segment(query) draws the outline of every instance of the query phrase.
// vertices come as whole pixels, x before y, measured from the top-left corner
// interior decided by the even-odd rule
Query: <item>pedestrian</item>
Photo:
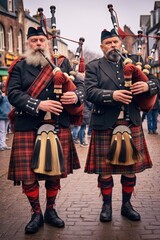
[[[75,144],[79,144],[80,140],[79,142],[79,138],[78,134],[81,127],[81,125],[76,125],[72,126],[72,133],[73,139]]]
[[[9,150],[12,148],[6,144],[6,139],[7,131],[9,123],[8,113],[11,111],[11,106],[8,100],[8,98],[5,93],[5,81],[4,81],[0,83],[0,151]]]
[[[104,30],[101,34],[101,49],[104,55],[102,58],[93,60],[86,65],[85,87],[86,93],[86,99],[93,104],[93,108],[91,120],[91,128],[92,130],[91,139],[84,171],[89,174],[98,174],[98,187],[100,188],[103,199],[102,209],[100,215],[100,221],[107,222],[112,220],[112,190],[114,185],[113,174],[121,174],[122,194],[122,199],[121,214],[128,219],[135,221],[140,220],[140,214],[132,207],[131,198],[136,182],[136,173],[141,172],[148,168],[152,168],[152,163],[148,151],[142,128],[140,109],[133,100],[133,96],[139,93],[148,92],[151,96],[156,94],[159,90],[159,86],[156,78],[151,76],[149,82],[137,82],[132,85],[129,90],[124,89],[124,82],[123,63],[121,58],[115,49],[121,52],[121,45],[123,44],[113,28],[111,31]],[[113,164],[109,157],[111,140],[114,136],[112,134],[116,126],[127,128],[126,136],[130,139],[127,143],[121,133],[125,136],[123,131],[116,132],[112,150],[116,147],[116,152],[111,153],[117,154],[118,148],[118,144],[121,143],[121,150],[126,150],[127,146],[133,144],[131,153],[141,156],[143,160],[136,159],[139,162],[129,165],[125,165],[128,155],[122,153],[122,158],[121,163]],[[132,142],[130,136],[130,130],[132,137]],[[118,155],[120,158],[120,149]]]
[[[89,127],[90,121],[92,106],[92,104],[85,99],[84,100],[84,104],[83,119],[80,129],[78,133],[79,138],[80,142],[80,147],[88,147],[88,142],[86,140],[86,129],[88,125]]]
[[[80,106],[83,102],[84,90],[84,83],[76,76],[74,82],[77,87],[75,91],[68,91],[62,95],[60,101],[57,101],[54,91],[56,87],[54,84],[57,74],[59,74],[63,81],[67,77],[63,72],[69,73],[72,70],[68,59],[64,57],[63,62],[61,62],[61,73],[59,70],[55,71],[51,68],[48,62],[42,55],[40,51],[51,61],[54,60],[50,50],[49,40],[47,38],[41,27],[37,28],[30,27],[28,30],[27,39],[27,48],[23,56],[10,70],[10,77],[8,83],[8,97],[11,104],[15,107],[14,134],[13,143],[9,167],[8,179],[14,181],[14,185],[22,184],[23,193],[27,196],[32,209],[32,214],[31,219],[25,228],[25,234],[36,233],[45,222],[55,227],[64,227],[65,225],[64,221],[59,217],[55,209],[55,203],[56,197],[60,188],[60,179],[68,176],[68,174],[73,173],[73,169],[79,169],[80,165],[75,146],[73,142],[72,135],[70,129],[70,116],[65,107],[70,106],[71,108]],[[44,174],[35,173],[31,168],[31,164],[34,148],[37,130],[43,124],[48,122],[54,126],[57,121],[58,118],[59,129],[58,136],[61,144],[64,157],[64,162],[65,170],[62,174],[55,176],[51,176]],[[45,180],[46,196],[46,207],[44,215],[43,215],[39,199],[39,180]],[[30,96],[28,89],[32,86],[34,92],[38,91],[37,97]],[[40,87],[36,86],[41,83]],[[49,79],[48,83],[45,82]],[[37,81],[37,84],[33,84]]]
[[[156,135],[158,134],[157,129],[158,118],[159,112],[159,102],[158,95],[155,103],[152,109],[146,114],[147,118],[147,122],[148,134],[156,134]]]

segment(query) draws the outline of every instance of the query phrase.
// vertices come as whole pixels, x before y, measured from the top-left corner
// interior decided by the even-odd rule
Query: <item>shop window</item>
[[[10,27],[8,34],[9,48],[9,52],[11,52],[12,54],[13,50],[13,29]]]

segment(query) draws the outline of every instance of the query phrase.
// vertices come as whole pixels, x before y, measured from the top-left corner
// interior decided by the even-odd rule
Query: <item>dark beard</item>
[[[120,57],[116,51],[114,50],[113,50],[106,52],[105,55],[108,60],[114,62],[118,62],[120,58]]]

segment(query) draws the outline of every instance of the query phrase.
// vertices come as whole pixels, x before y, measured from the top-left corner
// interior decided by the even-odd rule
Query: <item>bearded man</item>
[[[104,30],[101,33],[101,44],[100,46],[104,56],[99,59],[95,59],[86,65],[85,87],[86,93],[86,99],[93,104],[93,108],[90,125],[92,130],[91,139],[85,167],[85,171],[89,174],[93,173],[98,174],[98,186],[100,189],[103,199],[102,209],[100,213],[100,221],[104,222],[108,222],[112,220],[112,191],[114,184],[112,174],[121,174],[122,194],[122,198],[121,215],[132,221],[139,221],[141,217],[139,213],[132,207],[131,198],[136,182],[136,173],[141,172],[148,168],[152,168],[152,163],[148,151],[142,128],[142,124],[140,112],[140,108],[134,100],[134,96],[141,94],[144,100],[150,96],[156,95],[159,91],[159,85],[158,80],[153,75],[149,74],[149,79],[146,83],[140,79],[134,83],[127,89],[125,88],[124,70],[123,72],[124,66],[121,57],[122,43],[119,37],[116,33],[114,29],[110,31]],[[125,164],[131,156],[126,152],[127,145],[131,141],[125,142],[123,137],[120,138],[121,134],[118,132],[112,145],[111,141],[113,130],[118,126],[123,126],[124,129],[130,129],[134,145],[142,158],[137,163],[136,161],[131,164]],[[111,154],[116,160],[120,155],[122,160],[115,164],[113,164],[114,158],[111,158]],[[136,56],[131,56],[134,60]],[[133,149],[130,154],[133,155]]]
[[[41,50],[50,61],[54,60],[50,50],[48,39],[41,28],[36,29],[32,27],[28,28],[27,41],[27,49],[23,57],[12,66],[10,70],[8,85],[8,97],[11,105],[15,107],[14,135],[11,155],[9,167],[8,179],[13,180],[15,185],[22,183],[22,189],[24,194],[26,194],[32,209],[32,215],[31,219],[24,229],[26,234],[35,233],[43,226],[45,222],[55,227],[64,227],[65,225],[64,221],[58,216],[54,207],[57,194],[60,189],[60,179],[63,177],[67,177],[68,174],[73,173],[73,169],[79,169],[80,165],[76,150],[73,142],[70,128],[70,122],[69,113],[66,111],[64,106],[69,104],[74,107],[79,106],[83,103],[84,91],[83,81],[76,77],[74,82],[77,90],[65,92],[61,97],[60,101],[57,101],[56,95],[54,92],[54,81],[57,72],[52,71],[51,67],[48,62],[42,55],[39,50]],[[37,129],[48,120],[54,126],[57,119],[58,116],[59,129],[58,136],[60,140],[64,156],[64,161],[65,171],[60,176],[50,176],[48,175],[35,173],[31,167],[31,163],[33,155]],[[45,180],[46,196],[46,209],[43,217],[39,199],[39,180]],[[61,76],[62,78],[66,77],[63,72],[69,73],[72,69],[67,58],[64,58],[63,62],[61,62]],[[45,117],[50,115],[50,119]]]

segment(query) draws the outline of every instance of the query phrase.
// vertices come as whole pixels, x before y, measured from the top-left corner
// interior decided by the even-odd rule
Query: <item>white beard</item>
[[[24,57],[27,59],[25,59],[27,63],[27,64],[32,65],[36,67],[39,65],[44,66],[48,64],[48,62],[42,55],[39,51],[34,51],[30,48],[28,48],[24,54]],[[50,60],[51,60],[51,55],[48,49],[45,49],[43,52],[46,57]]]

